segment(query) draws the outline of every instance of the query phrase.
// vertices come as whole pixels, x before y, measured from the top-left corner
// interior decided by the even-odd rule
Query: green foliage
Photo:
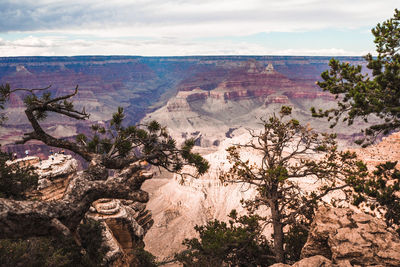
[[[244,216],[238,217],[234,209],[229,216],[231,218],[228,223],[222,222],[217,220],[209,221],[205,226],[196,226],[195,229],[199,234],[199,239],[195,238],[191,239],[185,239],[183,243],[188,249],[176,255],[177,260],[187,266],[222,266],[225,264],[229,266],[267,266],[273,263],[273,254],[268,243],[261,233],[262,229],[259,223],[259,219],[257,215],[249,216]]]
[[[195,167],[199,175],[203,174],[208,170],[209,166],[208,162],[199,154],[191,151],[194,145],[194,140],[191,139],[186,141],[181,148],[178,148],[174,139],[170,137],[165,127],[162,127],[157,121],[152,121],[147,124],[136,126],[124,126],[123,121],[125,117],[123,108],[119,107],[116,113],[114,113],[108,127],[101,126],[96,124],[91,126],[93,134],[90,138],[80,133],[76,138],[77,142],[81,145],[87,147],[90,152],[92,152],[105,155],[110,158],[123,158],[133,154],[154,165],[163,167],[172,172],[180,172],[185,163]]]
[[[385,219],[388,226],[394,227],[400,235],[400,232],[400,176],[400,171],[396,167],[397,162],[386,162],[386,163],[378,165],[373,173],[364,177],[350,177],[347,182],[351,185],[355,192],[353,196],[353,204],[358,205],[365,202],[373,211],[377,208],[383,208],[385,211]]]
[[[1,266],[76,266],[76,259],[80,257],[80,252],[76,248],[72,240],[62,240],[51,238],[33,238],[26,240],[0,240],[0,258]]]
[[[33,105],[39,101],[47,101],[50,99],[51,95],[50,93],[47,93],[43,94],[42,98],[41,98],[34,94],[27,95],[24,99],[24,102],[27,108],[31,107]],[[37,120],[43,120],[47,118],[47,112],[46,112],[42,110],[39,110],[34,112],[34,115]]]
[[[1,84],[0,87],[0,109],[2,109],[2,111],[5,107],[5,104],[9,97],[11,90],[10,86],[7,82],[6,84]],[[4,113],[0,113],[0,125],[4,123],[4,122],[7,118]]]
[[[134,250],[134,260],[130,264],[131,267],[154,267],[158,266],[155,259],[157,258],[149,252],[145,250],[142,248],[138,248]]]
[[[295,262],[300,260],[301,258],[301,251],[307,241],[309,230],[306,228],[310,226],[310,224],[304,225],[297,223],[295,224],[290,226],[290,228],[286,235],[284,236],[285,250],[285,261],[288,262]]]
[[[312,109],[313,116],[326,117],[335,122],[330,126],[334,127],[342,116],[344,121],[351,125],[356,118],[362,118],[367,123],[370,115],[375,115],[381,121],[364,130],[365,138],[355,141],[360,145],[366,146],[372,143],[381,134],[386,135],[393,131],[400,130],[400,11],[396,9],[393,17],[377,25],[372,31],[375,38],[377,57],[374,57],[370,54],[366,55],[367,67],[373,75],[362,74],[361,66],[355,66],[332,59],[329,64],[330,69],[321,74],[323,81],[318,83],[321,88],[334,94],[338,100],[338,107],[334,109],[317,111]],[[387,224],[396,228],[400,231],[399,177],[400,173],[395,167],[397,163],[389,162],[378,165],[376,171],[369,175],[365,164],[358,162],[358,167],[360,171],[358,175],[352,175],[347,178],[347,182],[354,189],[353,200],[354,205],[366,204],[373,210],[379,207],[385,209],[385,217]]]
[[[81,133],[76,136],[76,141],[81,144],[86,144],[87,140],[87,137],[83,134]]]
[[[113,114],[111,122],[111,126],[113,126],[118,130],[120,128],[124,118],[125,118],[125,116],[123,112],[123,108],[122,107],[118,107],[117,112]]]
[[[8,99],[11,92],[11,88],[9,84],[7,83],[5,84],[1,84],[0,87],[0,109],[4,109],[4,105],[5,103]]]
[[[200,238],[185,239],[183,243],[188,248],[175,256],[176,260],[184,264],[184,266],[222,266],[227,263],[230,266],[269,266],[275,262],[272,246],[263,235],[260,227],[264,222],[263,218],[256,215],[237,217],[236,211],[234,209],[229,216],[231,219],[228,224],[217,220],[209,221],[205,226],[196,226],[195,229],[199,234]],[[284,235],[285,262],[295,262],[300,260],[301,251],[307,240],[308,234],[308,229],[312,222],[316,206],[312,203],[304,214],[305,218],[289,226],[289,231]]]
[[[9,166],[6,163],[10,156],[0,151],[0,198],[10,198],[18,200],[22,200],[26,199],[26,192],[33,189],[36,189],[38,182],[38,176],[33,172],[31,168],[27,168],[21,167],[16,164]]]
[[[281,183],[285,182],[285,181],[288,177],[288,171],[285,167],[281,165],[278,165],[268,169],[267,171],[267,175],[271,177],[275,177],[276,181]]]
[[[47,266],[52,267],[57,266],[69,266],[74,267],[83,266],[87,267],[104,266],[102,260],[108,249],[101,246],[102,239],[101,234],[101,228],[99,223],[93,220],[89,220],[80,225],[79,233],[81,234],[83,247],[87,253],[82,253],[81,248],[77,246],[72,237],[45,237],[14,240],[6,239],[0,240],[0,266]]]
[[[310,202],[306,208],[302,212],[303,216],[294,222],[295,223],[290,224],[287,233],[285,233],[284,238],[285,262],[293,263],[300,260],[301,251],[305,244],[307,240],[310,227],[312,222],[314,218],[314,212],[317,208],[318,200],[314,198],[314,201]],[[302,201],[308,201],[305,197]],[[293,209],[297,207],[289,207]]]
[[[356,153],[338,151],[334,134],[320,134],[305,126],[295,119],[286,117],[290,114],[290,109],[283,107],[280,118],[275,115],[267,119],[262,120],[263,126],[261,131],[249,131],[253,138],[245,144],[233,146],[227,149],[229,162],[233,165],[229,171],[223,174],[220,178],[224,183],[235,182],[242,182],[254,186],[258,193],[256,197],[242,202],[250,214],[256,214],[261,208],[267,208],[271,210],[271,216],[259,218],[265,223],[272,223],[274,231],[273,236],[274,242],[273,247],[277,262],[291,262],[299,259],[300,251],[304,244],[314,211],[322,197],[334,190],[346,188],[345,178],[351,176],[358,177],[362,166],[357,165]],[[315,177],[322,185],[313,192],[306,191],[298,184],[301,179]],[[241,153],[243,149],[248,153],[259,155],[259,160],[252,162],[248,159],[243,158]]]
[[[284,116],[290,115],[292,112],[292,107],[286,106],[282,106],[280,112],[281,115]]]
[[[102,245],[103,240],[102,233],[103,227],[99,222],[92,219],[87,219],[85,218],[82,224],[79,225],[78,233],[81,238],[82,247],[85,249],[86,253],[82,259],[82,264],[89,266],[99,266],[103,264],[103,259],[106,254],[109,250],[109,247]]]
[[[370,54],[365,56],[367,63],[367,68],[372,72],[372,76],[362,73],[362,66],[353,66],[348,63],[343,63],[332,58],[329,64],[330,69],[321,74],[323,81],[317,83],[324,91],[328,91],[335,95],[338,100],[338,107],[333,109],[325,110],[312,108],[311,111],[314,117],[326,117],[330,120],[334,121],[330,127],[334,127],[343,115],[343,121],[351,125],[356,118],[361,118],[367,123],[370,115],[375,115],[381,120],[379,124],[372,125],[364,131],[366,138],[359,141],[360,144],[368,145],[375,140],[376,136],[383,134],[387,134],[391,131],[396,130],[400,128],[400,56],[399,52],[400,48],[400,11],[396,9],[393,17],[372,29],[372,33],[375,38],[376,49],[378,56],[374,57]]]

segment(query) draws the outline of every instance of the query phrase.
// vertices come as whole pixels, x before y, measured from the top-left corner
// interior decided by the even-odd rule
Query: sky
[[[371,31],[376,24],[392,17],[395,8],[400,8],[399,0],[235,0],[90,0],[0,0],[0,56],[63,56],[86,55],[124,55],[157,56],[220,55],[281,55],[362,56],[369,52],[373,53],[375,48]]]

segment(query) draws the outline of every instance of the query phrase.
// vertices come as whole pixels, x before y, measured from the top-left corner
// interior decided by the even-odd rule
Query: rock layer
[[[307,122],[312,127],[319,131],[330,131],[328,122],[324,119],[314,118],[310,120],[311,114],[309,110],[312,106],[330,108],[336,105],[333,96],[327,92],[323,92],[313,83],[300,79],[294,79],[278,71],[280,65],[275,69],[274,64],[270,63],[266,66],[259,62],[250,59],[242,65],[230,68],[220,73],[221,77],[212,82],[206,77],[206,73],[200,72],[195,74],[196,79],[190,77],[178,84],[178,93],[169,99],[166,105],[155,111],[146,115],[143,121],[157,120],[162,124],[167,125],[173,137],[179,142],[192,136],[198,139],[196,145],[203,147],[215,147],[226,138],[226,134],[231,128],[243,130],[247,128],[255,129],[260,127],[258,118],[264,118],[274,113],[278,113],[282,105],[292,106],[293,116],[303,122]],[[342,140],[353,139],[353,135],[359,132],[360,124],[355,123],[351,128],[342,124],[334,129]]]
[[[306,243],[302,251],[302,257],[305,258],[317,255],[321,255],[332,260],[336,264],[340,266],[352,266],[356,265],[365,266],[400,266],[400,239],[394,230],[389,228],[383,221],[372,216],[349,209],[326,207],[321,207],[316,214]]]
[[[134,253],[135,249],[144,247],[143,238],[148,229],[152,226],[153,222],[150,212],[145,211],[145,205],[128,201],[124,201],[115,199],[101,199],[92,203],[92,206],[86,217],[102,222],[106,227],[103,234],[109,244],[105,244],[111,247],[110,251],[106,254],[106,261],[113,264],[113,266],[118,266],[125,265],[119,262],[122,256],[124,262],[132,262],[134,259]]]
[[[317,89],[314,82],[319,79],[321,72],[327,69],[330,57],[299,57],[277,56],[248,57],[244,56],[188,57],[141,57],[115,56],[103,57],[90,56],[86,57],[34,57],[0,58],[0,83],[10,83],[12,88],[41,88],[51,85],[52,94],[57,96],[70,92],[79,84],[80,92],[75,101],[76,108],[85,106],[86,112],[91,113],[90,121],[108,120],[118,106],[123,106],[128,115],[125,119],[132,123],[138,122],[147,112],[163,106],[176,92],[185,91],[191,92],[197,89],[208,91],[213,90],[214,97],[224,100],[235,100],[252,97],[266,97],[274,91],[280,91],[284,88],[313,95]],[[11,95],[7,110],[9,119],[6,131],[0,132],[0,143],[5,144],[15,142],[15,137],[20,135],[27,130],[29,126],[23,113],[23,103],[24,93]],[[85,123],[68,120],[63,120],[63,129],[48,129],[55,132],[71,136],[82,131],[80,124],[88,127]],[[340,59],[356,64],[362,63],[362,57],[345,57]],[[50,116],[46,121],[50,123],[44,128],[51,128],[55,122],[59,122],[58,118]],[[299,99],[306,96],[303,94],[294,96]]]

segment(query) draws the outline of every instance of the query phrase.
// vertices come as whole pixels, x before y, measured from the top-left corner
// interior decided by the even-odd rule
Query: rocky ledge
[[[323,256],[319,255],[315,255],[317,256],[314,256],[307,258],[301,260],[292,265],[285,264],[281,263],[274,264],[269,267],[331,267],[333,266],[331,260],[328,259]]]
[[[385,224],[385,222],[370,215],[345,208],[321,207],[316,214],[306,243],[302,250],[302,258],[306,258],[318,255],[323,256],[331,261],[334,266],[400,266],[400,240],[396,232]],[[330,266],[328,265],[307,265],[310,266]]]
[[[381,220],[361,212],[346,208],[338,208],[321,206],[316,214],[306,243],[302,250],[302,259],[294,264],[290,265],[280,263],[272,265],[271,267],[363,267],[369,267],[400,266],[400,240],[395,231],[391,229]]]
[[[104,262],[109,266],[129,266],[129,263],[134,262],[133,253],[135,249],[144,247],[143,237],[146,233],[153,223],[152,215],[150,211],[146,210],[145,204],[127,200],[109,199],[99,199],[93,203],[89,211],[87,212],[86,217],[100,222],[103,226],[102,232],[104,243],[109,249],[105,257]],[[34,197],[46,201],[58,200],[62,198],[65,190],[71,177],[76,174],[78,165],[77,160],[70,155],[58,154],[51,155],[47,160],[42,160],[36,156],[31,156],[22,158],[7,162],[8,165],[17,164],[20,166],[32,166],[35,172],[39,175],[38,186],[37,190],[29,194]],[[153,173],[144,173],[140,174],[151,176]]]
[[[144,246],[143,238],[148,229],[152,226],[153,222],[150,211],[146,210],[144,204],[126,200],[108,199],[99,199],[93,203],[86,217],[101,222],[103,225],[103,236],[105,240],[105,244],[110,248],[105,257],[105,261],[112,266],[124,266],[128,263],[134,261],[133,256],[134,250],[140,247],[143,248]]]

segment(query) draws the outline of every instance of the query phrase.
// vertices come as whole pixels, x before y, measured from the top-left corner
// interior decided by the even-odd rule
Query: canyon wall
[[[226,68],[222,71],[220,66],[217,70],[218,79],[214,78],[215,74],[210,75],[209,71],[202,71],[180,82],[177,88],[178,92],[167,101],[166,105],[152,112],[147,113],[143,121],[155,120],[168,127],[172,136],[180,142],[188,138],[193,138],[197,140],[196,145],[214,150],[227,137],[243,133],[248,129],[255,129],[260,127],[260,118],[266,118],[274,113],[278,115],[281,105],[291,106],[293,110],[293,116],[302,122],[307,123],[316,130],[324,132],[337,132],[342,143],[349,145],[358,134],[361,128],[367,126],[361,122],[356,122],[351,126],[341,123],[333,130],[329,129],[329,124],[325,119],[311,118],[311,107],[328,109],[336,106],[336,101],[330,93],[322,91],[315,83],[317,76],[312,83],[306,74],[303,78],[289,76],[287,69],[283,68],[282,62],[277,61],[276,66],[272,63],[264,63],[251,59],[233,67]],[[299,67],[299,72],[305,71]]]
[[[322,71],[326,69],[330,58],[326,57],[253,56],[163,57],[103,56],[83,56],[79,57],[0,57],[0,84],[9,83],[12,88],[42,88],[51,85],[50,90],[54,96],[70,93],[79,84],[79,94],[74,97],[75,106],[79,109],[84,107],[87,112],[91,114],[90,121],[76,121],[66,118],[62,119],[62,125],[54,126],[60,120],[58,116],[50,116],[42,124],[50,133],[59,136],[73,136],[82,131],[86,131],[92,122],[107,121],[119,105],[125,108],[127,123],[138,123],[146,114],[163,106],[179,92],[189,92],[188,101],[204,99],[208,95],[217,100],[230,101],[271,96],[269,101],[283,103],[286,97],[296,99],[315,99],[322,100],[326,98],[315,85]],[[0,144],[14,143],[19,136],[30,128],[23,112],[25,92],[12,95],[6,109],[9,119],[0,132]],[[187,109],[184,102],[177,100],[175,104],[169,103],[169,109]],[[338,58],[354,64],[362,63],[362,59],[358,57]],[[285,95],[279,94],[275,97],[273,92],[280,92],[287,89]],[[193,94],[197,89],[199,94]]]
[[[334,107],[336,103],[330,94],[321,91],[314,83],[320,79],[320,73],[328,67],[329,58],[325,57],[241,56],[190,57],[54,57],[0,58],[0,83],[11,83],[12,88],[41,88],[51,84],[52,93],[57,96],[72,92],[78,83],[80,90],[74,100],[77,107],[84,107],[91,115],[90,120],[77,122],[67,119],[51,116],[42,123],[43,127],[54,136],[72,138],[78,133],[90,134],[89,126],[94,122],[105,124],[119,105],[125,108],[127,123],[148,122],[155,119],[168,127],[169,132],[179,143],[189,138],[195,138],[195,149],[211,162],[211,171],[200,179],[183,179],[163,173],[145,183],[143,189],[151,193],[148,207],[154,215],[154,224],[145,237],[146,248],[160,258],[169,258],[182,248],[181,241],[194,235],[194,225],[202,224],[211,219],[225,220],[231,209],[243,210],[240,203],[241,198],[252,198],[256,191],[243,185],[223,186],[218,179],[219,173],[226,168],[226,149],[229,145],[249,140],[248,129],[261,129],[260,119],[278,113],[283,104],[292,107],[294,117],[318,131],[329,131],[329,125],[325,119],[311,119],[310,110],[312,106],[325,108]],[[23,99],[25,94],[13,95],[6,109],[9,119],[0,131],[0,142],[7,151],[17,153],[20,157],[27,147],[35,154],[45,158],[50,149],[37,142],[31,142],[24,146],[9,145],[30,128],[23,113]],[[339,134],[342,144],[354,138],[365,124],[356,122],[351,128],[341,124],[333,130]],[[122,204],[114,202],[110,204],[99,203],[98,208],[105,207],[106,213]],[[362,59],[357,57],[340,58],[355,65],[362,63]],[[305,181],[306,186],[311,186],[313,181]],[[113,215],[109,214],[109,220],[113,221]],[[133,245],[126,241],[127,247]]]

